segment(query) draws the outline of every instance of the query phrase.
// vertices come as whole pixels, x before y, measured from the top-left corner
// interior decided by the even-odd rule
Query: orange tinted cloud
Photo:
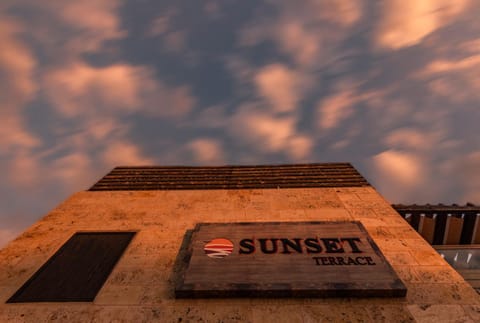
[[[134,144],[127,140],[115,140],[107,145],[105,149],[102,154],[102,159],[105,165],[111,167],[117,166],[140,165],[150,165],[154,164],[154,161],[143,154],[140,147]]]
[[[266,18],[260,15],[241,31],[240,44],[244,46],[253,46],[265,40],[273,40],[277,45],[280,51],[290,56],[297,65],[304,67],[324,64],[335,45],[345,37],[346,31],[353,26],[363,16],[363,1],[359,0],[324,1],[309,0],[302,1],[302,5],[291,1],[276,1],[272,3],[278,14],[272,18],[270,15]]]
[[[311,153],[311,149],[313,145],[310,138],[302,134],[297,133],[296,126],[297,118],[290,116],[278,116],[256,107],[250,106],[242,106],[236,114],[231,118],[231,132],[234,137],[247,143],[257,150],[267,152],[284,152],[288,157],[300,159],[306,158]]]
[[[396,49],[417,44],[426,36],[453,20],[468,7],[469,0],[459,0],[455,1],[445,0],[385,0],[381,6],[381,10],[380,19],[376,33],[375,41],[377,46],[389,49]]]
[[[341,122],[349,117],[353,114],[353,104],[357,102],[357,100],[354,95],[353,91],[349,89],[345,89],[323,99],[318,103],[317,107],[317,111],[319,127],[324,130],[328,130],[337,127]]]
[[[68,53],[73,56],[83,52],[89,52],[99,50],[105,40],[117,39],[127,35],[121,30],[118,10],[121,4],[120,0],[107,0],[97,1],[93,0],[77,1],[67,1],[49,0],[39,2],[33,1],[27,5],[30,7],[41,6],[38,10],[48,15],[51,20],[46,22],[38,32],[34,30],[32,32],[49,44],[54,39],[58,40],[62,39],[62,50],[64,54]],[[65,33],[59,33],[58,28],[70,29],[73,33],[74,37],[65,37]]]
[[[386,197],[395,197],[395,201],[402,201],[409,197],[413,197],[414,188],[421,186],[426,174],[426,168],[422,159],[415,154],[409,152],[390,149],[374,156],[372,160],[375,171],[375,176],[378,187]]]
[[[268,101],[275,111],[280,112],[288,112],[296,109],[296,105],[300,97],[300,86],[298,76],[284,65],[280,64],[272,64],[262,68],[255,76],[254,81],[258,92]]]
[[[384,143],[389,147],[404,148],[418,150],[427,150],[431,148],[438,143],[438,135],[434,133],[427,133],[419,131],[414,129],[406,128],[401,128],[393,131],[385,136]]]
[[[58,111],[66,117],[73,117],[83,115],[122,114],[120,113],[143,112],[150,115],[161,116],[182,116],[190,112],[195,102],[186,86],[181,86],[174,88],[170,88],[155,79],[153,74],[148,68],[133,66],[126,64],[117,64],[105,67],[94,67],[78,62],[62,68],[52,70],[45,78],[45,84],[48,96]]]
[[[22,112],[25,104],[35,97],[37,88],[34,76],[35,70],[37,63],[29,48],[19,40],[18,35],[25,29],[19,22],[0,15],[0,42],[2,46],[0,53],[0,117],[2,121],[2,125],[0,128],[0,153],[9,151],[13,148],[18,148],[25,149],[37,146],[40,142],[28,129],[25,125]]]
[[[189,147],[192,151],[196,160],[201,163],[204,164],[218,165],[224,163],[224,157],[223,148],[220,141],[214,139],[204,138],[194,140],[188,144]]]

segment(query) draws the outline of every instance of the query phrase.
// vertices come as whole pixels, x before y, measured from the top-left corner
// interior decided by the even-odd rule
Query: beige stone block
[[[411,228],[410,224],[408,224],[408,222],[399,215],[395,216],[389,217],[381,217],[381,219],[385,222],[387,226],[394,227],[405,227]]]
[[[393,265],[416,265],[418,264],[416,260],[412,255],[411,252],[394,252],[386,251],[388,252],[384,252],[384,254],[389,263]]]
[[[377,226],[386,226],[388,227],[387,223],[384,220],[377,217],[373,218],[357,218],[354,220],[360,221],[362,224],[367,230],[373,228]]]
[[[252,314],[253,322],[263,323],[264,322],[274,322],[276,323],[281,322],[302,323],[304,322],[303,311],[303,306],[299,305],[282,305],[278,304],[272,305],[261,305],[252,307]]]
[[[382,206],[383,205],[378,204],[374,209],[374,211],[378,216],[383,217],[401,217],[398,212],[393,209],[390,205],[386,204]]]
[[[347,212],[356,220],[371,219],[375,219],[379,218],[375,212],[370,208],[346,208]]]
[[[480,305],[464,305],[462,306],[466,314],[470,316],[469,317],[473,319],[474,322],[480,322]]]
[[[408,310],[405,305],[367,305],[366,309],[373,322],[379,323],[404,322],[415,322],[415,320]]]
[[[336,192],[337,197],[340,201],[344,203],[347,201],[354,201],[360,203],[362,202],[358,195],[354,193],[347,192],[341,191],[337,189]]]
[[[455,305],[409,305],[408,309],[414,318],[419,322],[432,323],[445,322],[470,322],[475,323],[465,312],[461,306]]]
[[[352,300],[351,298],[341,297],[337,297],[333,298],[306,298],[302,299],[302,302],[304,306],[319,306],[323,305],[334,306],[343,306],[348,304],[352,304]],[[354,300],[354,301],[359,299],[356,298],[352,299]]]
[[[80,303],[70,304],[68,306],[64,305],[56,307],[51,307],[46,309],[47,315],[45,322],[77,322],[79,323],[88,322],[92,320],[95,313],[95,308],[92,304]]]
[[[251,307],[241,306],[215,306],[215,304],[209,305],[203,304],[201,305],[197,303],[193,305],[179,306],[166,306],[161,308],[162,312],[161,321],[166,323],[191,322],[247,322],[253,322]]]
[[[279,209],[281,210],[268,211],[265,213],[269,213],[269,217],[270,219],[269,221],[304,221],[305,219],[305,214],[304,210],[298,209]]]
[[[375,192],[375,190],[370,186],[366,186],[362,187],[346,187],[334,188],[336,192],[341,193],[354,194],[358,194]]]
[[[140,304],[140,301],[146,287],[145,286],[129,285],[115,285],[109,284],[104,286],[97,295],[94,301],[95,304],[100,305],[136,305]]]
[[[387,252],[407,252],[411,250],[403,241],[396,238],[385,239],[377,238],[374,241],[379,247],[382,251]]]
[[[415,266],[411,266],[395,265],[394,268],[395,271],[399,277],[403,282],[414,283],[421,283],[422,281],[415,269],[417,267]]]
[[[310,221],[352,221],[353,217],[343,208],[322,208],[318,209],[304,209],[305,220]]]
[[[343,203],[347,209],[372,209],[378,215],[377,209],[378,210],[384,209],[387,208],[389,212],[390,211],[383,201],[363,201],[359,199],[346,199],[341,201],[343,202]]]
[[[445,265],[449,266],[445,260],[435,251],[430,247],[430,250],[428,251],[423,250],[419,250],[415,248],[412,249],[412,254],[417,262],[421,265],[436,265],[445,266]]]
[[[10,297],[14,295],[14,294],[21,286],[21,284],[12,284],[10,285],[0,285],[0,304],[4,304]]]
[[[454,270],[450,267],[446,266],[417,266],[415,269],[417,274],[423,283],[452,283],[456,281],[463,281],[463,278]]]
[[[441,283],[434,284],[428,283],[411,283],[405,282],[408,288],[407,297],[408,304],[456,304],[460,305],[477,304],[480,302],[479,295],[465,282],[461,283],[459,282],[451,284]]]
[[[384,201],[381,197],[377,192],[367,191],[361,191],[363,192],[359,192],[355,193],[360,200],[369,202],[372,201],[379,202],[381,199],[382,203]]]
[[[152,322],[167,322],[165,313],[163,308],[158,306],[147,307],[131,306],[97,306],[91,320],[92,323],[110,323],[137,322],[141,323]]]
[[[30,322],[34,323],[45,322],[89,322],[92,320],[95,310],[95,306],[88,303],[70,303],[66,305],[63,303],[47,303],[35,304],[27,303],[25,304],[10,304],[0,307],[0,322]]]
[[[157,282],[149,285],[144,288],[141,296],[138,302],[142,305],[173,305],[175,302],[174,287],[173,283]]]
[[[378,226],[376,227],[372,227],[368,229],[368,231],[373,238],[376,239],[393,239],[398,238],[393,234],[391,233],[388,227],[382,226]]]
[[[398,226],[388,226],[389,230],[392,234],[398,238],[405,239],[419,239],[420,235],[409,225],[405,222],[404,225]]]
[[[347,306],[342,305],[338,306],[320,305],[318,306],[306,306],[303,311],[304,315],[304,322],[349,322],[373,322],[369,316],[365,307],[366,306],[357,306],[353,305]]]

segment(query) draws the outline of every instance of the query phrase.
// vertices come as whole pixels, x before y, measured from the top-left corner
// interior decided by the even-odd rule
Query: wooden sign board
[[[402,297],[406,295],[406,288],[382,254],[360,222],[264,222],[262,223],[201,223],[196,226],[187,242],[180,263],[181,267],[175,290],[176,298],[221,297]]]

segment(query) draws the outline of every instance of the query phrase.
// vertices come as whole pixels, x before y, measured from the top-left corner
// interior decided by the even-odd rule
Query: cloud
[[[41,144],[41,140],[31,133],[25,123],[21,114],[14,110],[13,110],[11,115],[6,115],[0,112],[0,116],[2,119],[2,125],[0,128],[0,155],[10,153],[18,149],[24,150],[25,149],[30,149],[37,147]],[[16,106],[11,109],[20,108],[21,107]]]
[[[23,111],[24,105],[34,98],[37,90],[37,86],[34,77],[36,67],[37,63],[29,48],[18,39],[20,34],[26,28],[17,21],[4,16],[0,16],[0,42],[2,46],[0,53],[0,117],[2,120],[2,127],[0,127],[0,153],[5,153],[14,148],[28,149],[40,145],[40,140],[33,135],[28,129],[24,122]]]
[[[480,204],[480,171],[479,173],[480,165],[480,151],[474,151],[465,156],[461,160],[458,164],[459,166],[453,174],[458,174],[459,179],[465,186],[465,191],[462,197],[465,202],[471,202],[476,204]]]
[[[76,117],[84,115],[91,115],[112,114],[117,115],[140,112],[153,116],[164,117],[181,117],[190,112],[195,101],[191,95],[188,87],[182,86],[171,88],[156,80],[152,72],[146,67],[133,66],[126,64],[117,64],[105,67],[93,67],[81,62],[76,63],[50,71],[45,78],[45,85],[47,96],[59,113],[66,117]]]
[[[401,201],[412,197],[414,192],[414,188],[422,185],[426,175],[426,167],[425,162],[418,155],[405,151],[389,149],[379,154],[375,155],[372,159],[374,170],[374,175],[375,181],[378,185],[380,190],[387,198],[393,198],[397,201]]]
[[[310,137],[303,135],[297,135],[290,138],[287,143],[287,152],[288,156],[297,162],[307,160],[311,154],[314,143]]]
[[[105,165],[111,167],[120,166],[143,165],[153,165],[154,161],[150,158],[146,157],[138,146],[132,143],[127,140],[119,140],[114,141],[107,144],[105,149],[102,154],[102,160]]]
[[[80,188],[86,189],[91,183],[93,171],[93,166],[91,158],[86,153],[79,151],[73,151],[75,152],[68,153],[56,159],[50,164],[46,164],[42,165],[44,170],[48,169],[54,180],[49,183],[55,182],[59,184],[69,191],[76,190]]]
[[[278,30],[274,37],[283,52],[290,54],[299,65],[309,65],[314,61],[319,54],[321,42],[319,35],[309,30],[301,23],[297,21],[291,21],[280,24]]]
[[[420,71],[415,74],[415,78],[427,82],[429,88],[432,93],[437,96],[450,101],[456,104],[460,104],[469,101],[478,101],[480,98],[480,81],[478,77],[480,70],[480,55],[472,55],[455,59],[446,59],[438,58],[434,59]]]
[[[478,68],[480,64],[480,55],[474,55],[458,60],[436,60],[428,64],[424,70],[423,74],[431,75],[432,74],[448,72],[457,71],[462,72],[462,70],[473,68]]]
[[[414,0],[387,0],[382,3],[381,7],[380,20],[375,35],[375,42],[378,47],[389,49],[399,49],[403,47],[415,45],[423,40],[423,38],[452,21],[468,7],[469,0],[449,1],[451,0],[424,0],[420,1]]]
[[[153,20],[148,31],[147,32],[147,36],[154,37],[161,36],[168,32],[171,27],[172,22],[175,17],[178,13],[176,11],[172,9],[168,9],[155,18]]]
[[[53,58],[58,60],[65,61],[84,53],[93,52],[98,51],[107,40],[119,39],[126,36],[126,32],[121,29],[121,24],[118,11],[122,2],[118,0],[108,0],[102,1],[88,0],[76,2],[63,1],[59,0],[49,0],[40,2],[34,1],[25,1],[24,7],[35,8],[37,15],[35,19],[32,19],[31,34],[43,44],[46,53]]]
[[[194,158],[199,162],[203,164],[218,165],[224,163],[224,156],[223,149],[222,145],[220,141],[214,139],[204,138],[199,138],[201,139],[196,139],[190,142],[188,145],[194,155]]]
[[[271,6],[275,7],[275,11],[272,11],[270,6],[268,11],[258,13],[256,17],[243,28],[240,34],[239,42],[240,46],[254,46],[265,41],[273,41],[278,47],[281,52],[291,57],[298,66],[306,67],[323,64],[335,47],[346,35],[346,31],[359,21],[363,14],[363,1],[355,0],[327,1],[317,1],[313,0],[303,1],[301,7],[296,3],[288,1],[269,1]],[[272,16],[270,12],[277,12]]]
[[[152,37],[161,39],[161,44],[160,48],[165,51],[180,54],[185,51],[187,44],[187,34],[186,30],[180,29],[175,26],[175,22],[178,22],[178,11],[174,9],[167,9],[154,19],[151,24],[146,34],[147,37]]]
[[[311,151],[310,150],[313,145],[310,138],[296,132],[296,118],[292,116],[279,116],[254,106],[250,106],[246,105],[239,108],[238,112],[231,117],[231,124],[230,131],[232,136],[240,140],[244,141],[258,151],[267,152],[282,152],[291,158],[298,159],[307,158]]]
[[[353,114],[353,106],[357,101],[357,97],[352,89],[342,89],[337,92],[321,100],[317,105],[317,112],[319,123],[320,129],[325,130],[336,128],[341,122],[349,117]]]
[[[422,177],[422,162],[414,154],[392,150],[388,150],[379,154],[374,157],[374,163],[381,173],[384,173],[386,178],[391,178],[400,183],[406,185],[415,185]]]
[[[7,166],[8,170],[5,177],[14,187],[21,189],[31,189],[39,183],[41,177],[42,171],[38,157],[31,153],[25,150],[23,150],[11,156]]]
[[[298,76],[284,65],[276,63],[278,64],[271,64],[262,68],[255,76],[254,81],[258,92],[268,101],[275,111],[280,112],[288,112],[296,109],[296,105],[300,97],[299,89],[300,83]]]
[[[386,146],[413,150],[427,150],[431,149],[434,145],[438,143],[438,133],[428,133],[409,128],[400,128],[402,129],[397,129],[391,132],[385,136],[384,142]]]
[[[5,246],[16,237],[18,233],[17,230],[7,229],[0,228],[0,249],[4,247]]]
[[[117,110],[117,112],[126,111],[132,111],[136,109],[140,103],[138,96],[140,76],[145,72],[141,69],[137,69],[126,65],[117,65],[101,68],[95,68],[83,63],[79,62],[70,66],[52,71],[47,76],[45,80],[47,94],[57,110],[65,117],[75,117],[90,112],[90,113],[107,109]]]

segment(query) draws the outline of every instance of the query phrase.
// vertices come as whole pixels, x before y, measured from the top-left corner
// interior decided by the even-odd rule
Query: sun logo
[[[222,238],[216,238],[205,244],[204,249],[205,252],[208,257],[215,258],[223,258],[231,254],[233,250],[233,244],[230,240]]]

